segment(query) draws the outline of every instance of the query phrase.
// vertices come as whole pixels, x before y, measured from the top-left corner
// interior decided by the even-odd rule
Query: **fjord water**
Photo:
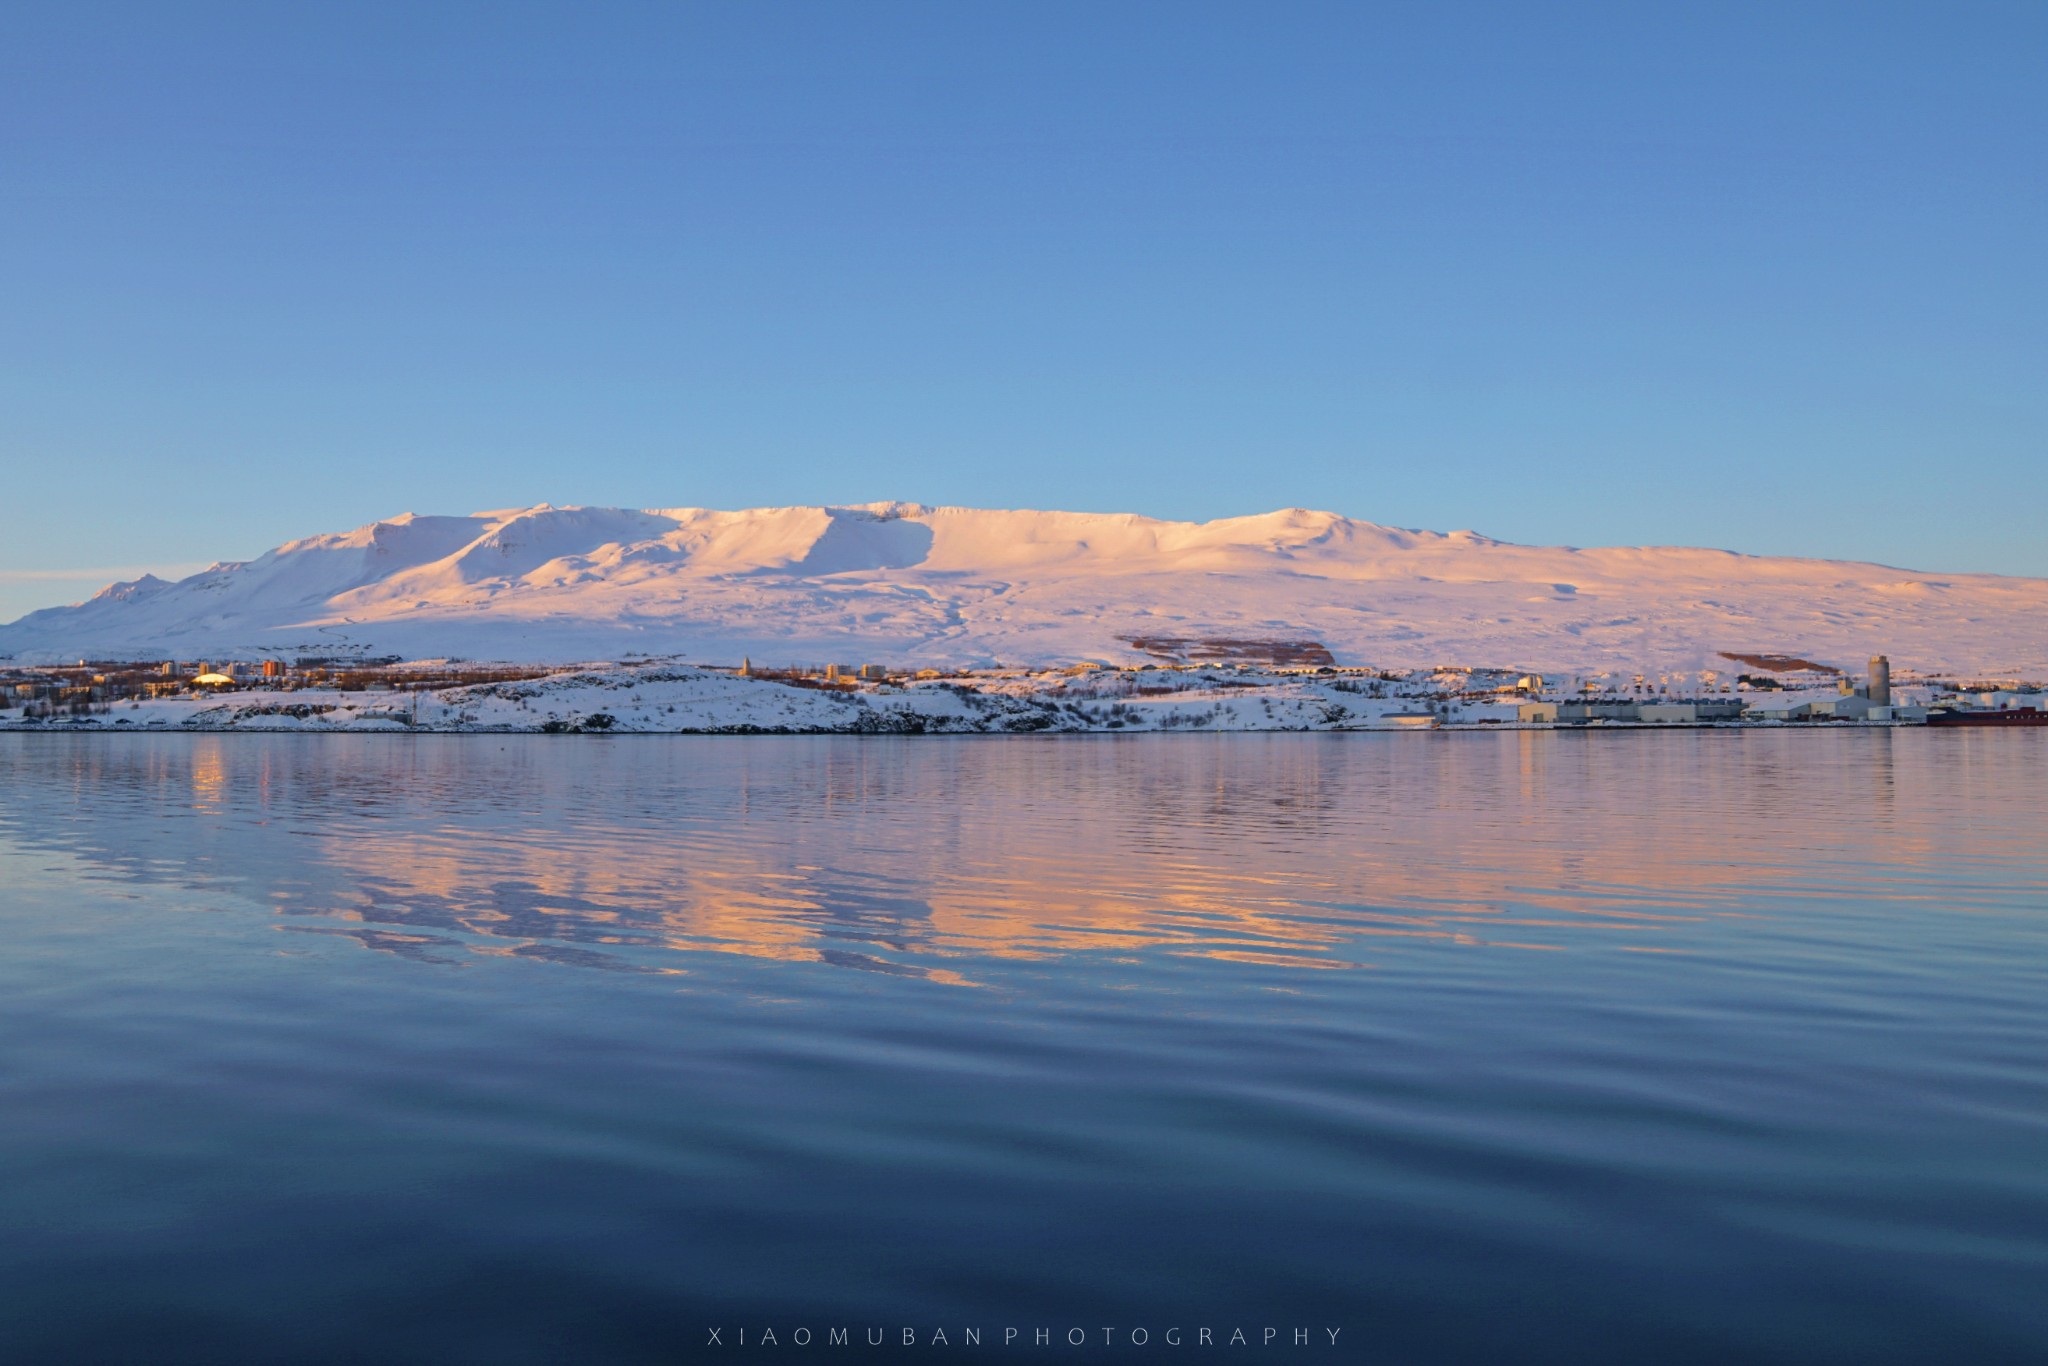
[[[1263,735],[982,739],[0,735],[0,1361],[672,1362],[736,1356],[1208,1357],[1195,1334],[1243,1329],[1259,1358],[1398,1361],[1925,1362],[2048,1358],[2048,735],[1821,730],[1604,734]]]

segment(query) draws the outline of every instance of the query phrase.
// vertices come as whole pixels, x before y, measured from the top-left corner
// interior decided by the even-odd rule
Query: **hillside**
[[[1450,662],[1555,670],[1727,668],[1724,652],[1790,656],[1854,667],[1881,650],[1909,669],[2048,675],[2048,579],[1919,573],[1872,564],[1742,555],[1704,548],[1530,548],[1474,534],[1405,530],[1303,509],[1193,524],[1117,514],[982,510],[887,503],[736,511],[534,507],[457,516],[402,516],[347,532],[292,541],[246,563],[224,563],[175,583],[150,578],[110,586],[86,603],[36,612],[0,628],[0,653],[26,662],[93,657],[177,657],[340,652],[541,661],[617,659],[638,655],[775,664],[832,660],[965,665],[1239,658],[1409,667]]]

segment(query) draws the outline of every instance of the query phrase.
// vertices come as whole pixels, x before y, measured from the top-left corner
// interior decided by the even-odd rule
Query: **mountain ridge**
[[[1189,523],[1133,514],[987,509],[886,501],[734,510],[533,505],[456,516],[412,513],[285,542],[251,561],[225,561],[175,582],[149,576],[109,585],[84,603],[42,610],[0,627],[0,655],[35,660],[352,652],[553,662],[674,654],[703,659],[1031,665],[1148,658],[1132,638],[1320,641],[1339,662],[1402,668],[1455,662],[1564,671],[1702,669],[1724,652],[1801,654],[1852,665],[1879,651],[1919,669],[2048,674],[2048,580],[1984,574],[1933,574],[1868,562],[1761,556],[1706,547],[1538,547],[1478,534],[1394,527],[1304,507]]]

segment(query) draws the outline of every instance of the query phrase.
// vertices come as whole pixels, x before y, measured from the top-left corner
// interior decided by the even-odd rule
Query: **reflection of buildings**
[[[11,838],[51,841],[144,878],[231,884],[307,928],[348,921],[382,948],[437,937],[454,949],[675,967],[677,951],[718,951],[971,981],[988,961],[1160,953],[1338,967],[1415,940],[1528,945],[1587,928],[1651,946],[1663,927],[1749,909],[1755,892],[1796,885],[1817,857],[1889,890],[1928,852],[1912,802],[1971,815],[1943,823],[1944,839],[2032,839],[1983,776],[1925,733],[1684,732],[1593,746],[1567,735],[1520,731],[1419,744],[1359,735],[1037,740],[696,739],[571,748],[543,738],[196,736],[64,739],[0,752],[0,819]],[[1977,754],[1978,764],[2025,763],[2010,743]]]

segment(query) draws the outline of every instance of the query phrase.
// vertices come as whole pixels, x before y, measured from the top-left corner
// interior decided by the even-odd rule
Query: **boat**
[[[1974,726],[2007,727],[2048,726],[2048,711],[2028,709],[1957,709],[1930,711],[1926,723],[1930,726]]]

